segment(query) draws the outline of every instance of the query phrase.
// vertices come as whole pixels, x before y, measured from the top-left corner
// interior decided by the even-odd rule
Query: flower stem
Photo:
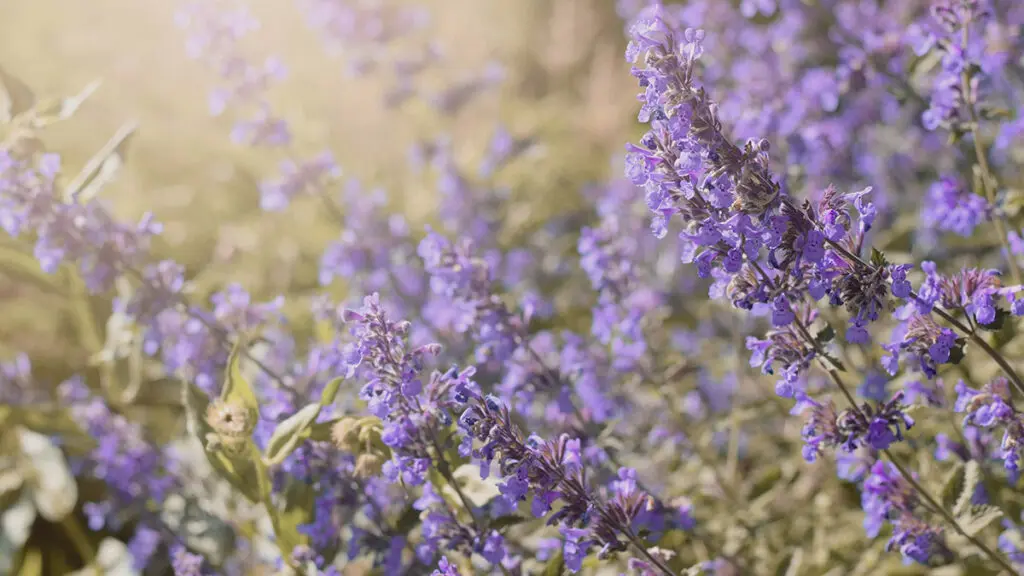
[[[931,309],[935,314],[960,331],[980,347],[1004,372],[1008,376],[1018,393],[1024,396],[1024,382],[1001,353],[990,345],[975,331],[971,330],[948,312],[937,305]],[[873,266],[835,242],[826,238],[828,244],[851,262],[873,269]],[[919,301],[919,295],[914,291],[910,291],[909,298]]]
[[[653,565],[655,566],[667,576],[679,576],[676,572],[662,562],[649,552],[642,542],[631,530],[624,531],[624,532],[624,533],[633,546]]]
[[[971,75],[969,69],[965,68],[961,76],[963,97],[970,120],[970,131],[972,138],[977,165],[980,170],[980,182],[983,194],[991,208],[995,210],[996,199],[995,194],[995,186],[996,180],[987,160],[987,153],[981,141],[981,136],[979,131],[980,119],[975,105],[976,95],[971,93]],[[993,219],[1014,283],[1019,285],[1021,281],[1021,270],[1010,248],[1006,226],[1005,217],[1002,213],[997,212]],[[964,25],[962,35],[962,48],[967,49],[969,38],[969,22]]]
[[[988,557],[1010,573],[1014,574],[1015,570],[1006,559],[999,555],[984,543],[964,530],[954,516],[947,511],[943,506],[914,479],[911,473],[905,469],[901,462],[894,457],[888,449],[883,451],[893,465],[922,498],[960,534],[977,547]]]

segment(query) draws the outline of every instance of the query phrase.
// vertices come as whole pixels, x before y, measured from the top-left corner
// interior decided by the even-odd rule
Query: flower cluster
[[[248,286],[234,268],[207,273],[198,257],[183,265],[151,214],[123,223],[96,193],[125,158],[106,149],[70,179],[40,133],[77,110],[84,98],[28,103],[5,71],[0,76],[0,225],[11,238],[0,245],[0,300],[42,301],[58,321],[48,324],[5,307],[11,338],[50,329],[76,346],[65,353],[45,340],[6,341],[0,369],[0,573],[84,564],[112,572],[196,574],[532,574],[621,572],[642,575],[889,572],[900,562],[1012,573],[1024,566],[1019,487],[1024,420],[1019,411],[1022,226],[1020,153],[1024,7],[1012,0],[933,0],[882,5],[872,0],[618,1],[643,133],[614,160],[608,180],[584,164],[607,143],[585,142],[563,125],[582,89],[615,99],[601,71],[615,29],[590,2],[561,2],[529,15],[552,20],[529,28],[534,44],[576,55],[556,67],[529,51],[505,69],[484,53],[451,53],[434,35],[449,27],[421,6],[392,0],[298,0],[292,8],[361,82],[376,82],[393,152],[414,141],[404,164],[390,155],[383,178],[343,176],[333,150],[307,155],[311,141],[272,106],[287,80],[283,58],[257,55],[262,26],[242,0],[213,0],[180,7],[187,52],[217,75],[208,111],[231,122],[231,138],[260,165],[278,166],[246,194],[230,195],[248,217],[297,223],[307,202],[320,202],[317,217],[302,220],[287,273],[267,269],[275,288]],[[501,82],[500,121],[481,118],[473,100]],[[38,560],[54,530],[64,532],[76,553]],[[464,3],[459,14],[489,22],[504,8]],[[559,198],[538,198],[537,179],[554,184]],[[401,210],[412,195],[428,213]]]

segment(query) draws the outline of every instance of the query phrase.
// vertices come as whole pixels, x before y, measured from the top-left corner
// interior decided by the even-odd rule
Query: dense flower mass
[[[470,575],[632,574],[642,576],[891,573],[901,564],[1001,575],[1024,571],[1020,486],[1024,431],[1021,349],[1024,157],[1024,5],[1014,0],[826,1],[617,0],[615,14],[596,1],[557,2],[528,14],[544,25],[501,20],[498,6],[457,8],[477,26],[448,26],[446,9],[390,0],[302,0],[273,7],[297,17],[260,22],[266,8],[241,0],[212,0],[175,6],[185,54],[217,78],[205,101],[244,162],[248,190],[238,195],[237,217],[274,231],[254,233],[250,248],[186,254],[181,238],[204,242],[200,218],[179,223],[159,209],[125,221],[111,183],[125,160],[123,136],[76,170],[77,154],[47,150],[45,129],[76,114],[95,86],[64,100],[36,100],[0,70],[0,300],[12,300],[0,358],[0,574],[109,572],[119,574]],[[373,168],[310,126],[309,109],[280,96],[292,82],[290,50],[272,41],[291,19],[328,52],[323,71],[377,96],[374,132],[392,153]],[[465,42],[450,29],[489,30],[498,23],[529,36],[528,49]],[[643,126],[622,153],[614,122],[589,130],[605,113]],[[603,60],[624,50],[632,81]],[[47,311],[26,324],[21,306],[37,299]],[[639,87],[633,111],[614,93]],[[266,257],[270,269],[242,269]]]

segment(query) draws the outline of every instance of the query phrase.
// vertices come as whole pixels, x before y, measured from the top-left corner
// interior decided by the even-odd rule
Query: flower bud
[[[384,463],[384,459],[381,455],[374,453],[365,453],[358,456],[356,460],[354,472],[357,478],[368,478],[377,475],[381,472]]]
[[[206,423],[224,440],[248,438],[255,426],[255,418],[249,409],[239,403],[216,400],[209,405],[205,414]]]
[[[358,444],[359,422],[356,418],[344,417],[334,424],[332,428],[331,435],[334,444],[341,450],[352,452],[358,452]]]

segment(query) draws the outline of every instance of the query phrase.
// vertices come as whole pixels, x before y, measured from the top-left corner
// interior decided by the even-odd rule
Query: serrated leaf
[[[506,515],[508,516],[503,516],[491,521],[490,528],[500,531],[507,528],[521,524],[530,520],[529,518],[519,515]]]
[[[835,331],[833,327],[828,323],[826,326],[817,332],[815,338],[819,344],[825,344],[833,340],[835,336]]]
[[[876,248],[872,246],[871,253],[871,264],[877,267],[885,266],[886,262],[884,253],[880,251]]]
[[[283,461],[298,445],[301,440],[308,436],[308,429],[320,414],[321,404],[309,404],[277,425],[267,445],[264,458],[268,465],[276,465]]]
[[[326,384],[321,396],[320,405],[323,407],[327,407],[333,405],[341,385],[344,380],[344,377],[338,377],[333,379]]]
[[[131,122],[121,126],[118,130],[98,152],[90,159],[79,173],[64,189],[65,201],[76,198],[81,202],[86,202],[94,198],[102,187],[111,182],[124,164],[124,159],[130,139],[138,127],[136,123]]]
[[[232,350],[225,373],[225,379],[220,400],[231,403],[237,403],[253,411],[258,411],[258,399],[252,386],[243,375],[241,368],[241,361],[245,345],[240,338]]]
[[[562,551],[558,551],[545,565],[541,576],[561,576],[565,570],[564,557]]]
[[[940,501],[945,509],[951,509],[957,501],[962,490],[965,473],[965,464],[959,460],[954,466],[945,476],[942,483],[942,487],[940,495]]]
[[[78,486],[68,466],[63,453],[48,437],[21,427],[19,434],[22,453],[26,456],[32,470],[28,479],[29,492],[41,516],[52,522],[58,522],[73,511],[78,499]]]
[[[822,351],[821,355],[825,357],[833,367],[840,372],[846,372],[845,366],[841,360],[830,353],[826,351]]]
[[[958,515],[967,510],[981,480],[981,473],[980,466],[975,460],[969,460],[964,467],[964,475],[961,489],[953,508],[953,514]]]
[[[1003,513],[1001,509],[991,506],[984,505],[971,508],[964,514],[958,516],[958,520],[964,532],[969,536],[973,537],[994,521],[1002,517]]]

